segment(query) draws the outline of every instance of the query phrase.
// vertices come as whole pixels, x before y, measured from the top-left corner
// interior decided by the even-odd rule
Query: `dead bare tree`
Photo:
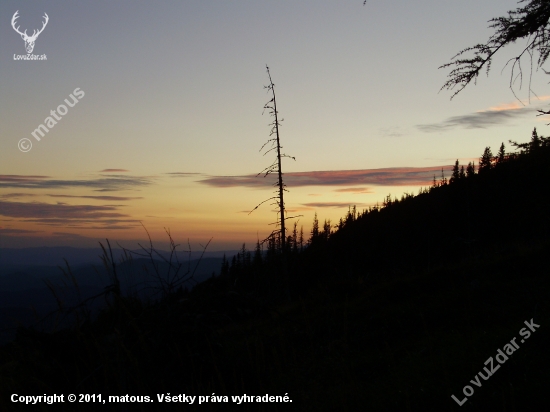
[[[276,101],[275,86],[272,80],[268,66],[266,64],[266,68],[269,80],[269,85],[264,87],[268,92],[272,94],[272,98],[264,105],[264,111],[269,109],[269,114],[274,118],[273,122],[269,124],[271,127],[269,138],[261,147],[260,152],[267,146],[269,148],[264,152],[264,156],[272,151],[276,151],[276,157],[272,164],[260,172],[257,176],[263,174],[264,178],[273,173],[277,173],[277,181],[274,183],[276,195],[269,198],[258,204],[249,214],[255,210],[261,205],[271,200],[275,200],[270,204],[278,206],[279,209],[276,222],[273,223],[279,228],[272,231],[270,235],[264,239],[261,244],[275,236],[279,236],[281,249],[284,255],[286,248],[286,234],[285,221],[299,216],[287,217],[285,212],[284,191],[288,192],[284,183],[281,162],[282,158],[290,158],[294,160],[296,158],[288,155],[281,152],[282,147],[280,141],[279,127],[284,119],[279,120]]]

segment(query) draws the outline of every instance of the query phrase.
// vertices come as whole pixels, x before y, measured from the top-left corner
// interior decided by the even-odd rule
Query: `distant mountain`
[[[3,265],[0,280],[0,344],[12,339],[17,325],[42,327],[50,324],[37,322],[58,307],[58,300],[67,308],[73,307],[94,296],[100,295],[114,282],[112,267],[105,268],[100,259],[96,258],[94,264],[69,264],[71,277],[68,268],[64,265],[54,266],[50,265],[16,264]],[[135,296],[147,300],[160,298],[167,291],[170,283],[191,290],[197,284],[212,277],[212,273],[219,274],[222,261],[221,257],[207,257],[202,259],[186,260],[180,261],[179,271],[175,261],[171,266],[163,261],[140,258],[115,264],[117,276],[123,296]],[[53,248],[58,253],[69,251],[78,251],[71,255],[84,259],[93,252],[80,252],[84,249],[70,248]],[[93,311],[105,305],[105,298],[88,300],[87,306]],[[52,285],[56,297],[48,286]],[[32,248],[42,251],[49,248]],[[36,257],[34,262],[41,261]]]
[[[3,269],[8,266],[19,265],[49,265],[54,266],[61,265],[65,266],[64,259],[68,261],[70,265],[77,265],[86,263],[101,264],[101,257],[104,251],[100,248],[51,247],[33,247],[31,248],[0,248],[0,277],[3,273]],[[194,251],[190,253],[185,251],[178,251],[177,255],[180,261],[186,261],[190,259],[198,259],[202,255],[202,251]],[[238,251],[208,251],[204,252],[204,258],[220,258],[225,254],[230,257]],[[112,250],[115,261],[120,261],[124,255],[123,250],[119,248],[113,248]],[[170,252],[159,250],[158,252],[164,257],[169,258]],[[143,254],[143,250],[136,250],[132,252]]]
[[[99,256],[103,255],[101,248],[85,248],[63,247],[33,247],[31,248],[23,248],[19,249],[13,248],[0,248],[0,267],[4,267],[10,265],[50,265],[55,266],[60,265],[64,265],[63,259],[67,259],[71,265],[76,265],[86,263],[94,263],[101,262]],[[120,249],[114,249],[115,256],[120,256]]]

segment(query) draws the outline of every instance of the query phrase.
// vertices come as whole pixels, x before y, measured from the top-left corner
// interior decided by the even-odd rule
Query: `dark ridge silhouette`
[[[354,207],[335,225],[326,220],[321,224],[317,215],[308,241],[296,225],[286,240],[284,252],[275,239],[250,251],[245,244],[235,256],[223,258],[219,275],[197,285],[191,290],[167,287],[156,301],[145,301],[136,296],[126,296],[115,288],[120,269],[112,267],[112,285],[102,296],[106,305],[95,320],[82,310],[72,326],[48,333],[21,327],[14,342],[0,347],[0,381],[3,394],[82,393],[123,396],[149,396],[155,403],[135,403],[126,410],[166,410],[156,394],[207,396],[227,396],[229,402],[175,405],[190,410],[234,410],[254,411],[295,409],[302,411],[410,411],[454,410],[463,399],[462,410],[545,410],[548,383],[550,330],[549,283],[550,138],[539,137],[535,129],[528,143],[510,142],[516,151],[506,152],[504,143],[494,157],[490,148],[485,149],[477,166],[455,163],[449,180],[443,177],[417,195],[406,194],[399,200],[388,195],[381,205],[359,212]],[[231,403],[231,395],[288,395],[293,403]],[[482,369],[514,338],[520,347],[490,375]],[[9,396],[1,395],[0,410],[27,410],[27,405],[9,402]],[[518,339],[527,321],[541,326],[525,338]],[[106,403],[101,410],[123,410],[121,403]],[[97,410],[99,405],[81,403],[77,410]],[[281,281],[281,267],[286,265],[289,282]],[[57,404],[58,410],[74,410],[74,404]],[[105,249],[106,267],[113,263]],[[479,370],[486,376],[475,384]]]
[[[535,245],[548,239],[550,232],[550,195],[548,189],[550,178],[550,138],[540,137],[534,129],[530,143],[509,142],[520,151],[507,153],[503,142],[497,155],[493,156],[490,147],[486,147],[479,161],[478,171],[473,163],[468,164],[466,172],[457,159],[448,182],[444,175],[429,188],[422,189],[418,195],[406,194],[400,199],[392,199],[389,194],[381,205],[359,212],[353,206],[335,227],[326,219],[321,228],[316,213],[306,249],[302,243],[297,244],[295,236],[287,239],[287,248],[291,258],[295,291],[301,288],[296,286],[303,279],[305,289],[317,278],[324,276],[370,275],[381,272],[390,273],[430,270],[439,265],[483,256],[488,253],[505,253],[508,248],[522,243]],[[242,283],[248,272],[247,265],[241,263],[242,252],[229,267],[229,272]],[[268,249],[268,254],[277,256],[277,250]]]

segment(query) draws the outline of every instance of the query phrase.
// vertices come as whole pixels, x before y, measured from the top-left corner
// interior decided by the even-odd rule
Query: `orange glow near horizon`
[[[126,172],[124,178],[114,173],[107,178],[97,175],[87,179],[63,180],[48,176],[0,176],[0,182],[5,185],[0,191],[0,213],[4,216],[1,247],[16,247],[44,245],[67,245],[87,247],[97,246],[97,242],[108,238],[116,242],[124,242],[126,247],[137,247],[137,243],[147,242],[147,231],[155,243],[167,245],[168,240],[167,229],[177,243],[205,243],[212,238],[213,249],[236,249],[243,243],[251,244],[263,239],[275,228],[272,224],[276,219],[275,207],[267,202],[249,214],[256,205],[274,195],[273,188],[252,186],[257,182],[236,177],[235,183],[243,187],[231,186],[214,187],[194,177],[175,178],[164,176],[134,176]],[[440,175],[441,166],[420,168],[394,168],[362,170],[303,172],[290,173],[285,176],[307,185],[290,186],[285,198],[288,214],[299,215],[299,224],[307,234],[315,211],[321,220],[328,219],[335,223],[346,214],[349,207],[355,205],[361,210],[383,200],[383,193],[391,192],[393,197],[418,186],[429,186],[433,174]],[[354,180],[366,180],[382,184],[366,187],[352,184]],[[316,197],[312,199],[310,182],[316,184]],[[105,169],[120,174],[120,169]]]

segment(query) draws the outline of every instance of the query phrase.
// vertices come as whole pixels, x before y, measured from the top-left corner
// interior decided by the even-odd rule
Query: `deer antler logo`
[[[43,23],[43,27],[39,30],[34,30],[33,35],[29,36],[24,32],[19,31],[19,26],[15,26],[17,18],[19,18],[18,11],[16,11],[12,18],[11,24],[14,30],[21,35],[22,38],[25,42],[25,47],[28,54],[32,53],[35,45],[35,42],[39,34],[43,31],[47,24],[49,19],[48,15],[45,12],[44,15],[45,20]]]

